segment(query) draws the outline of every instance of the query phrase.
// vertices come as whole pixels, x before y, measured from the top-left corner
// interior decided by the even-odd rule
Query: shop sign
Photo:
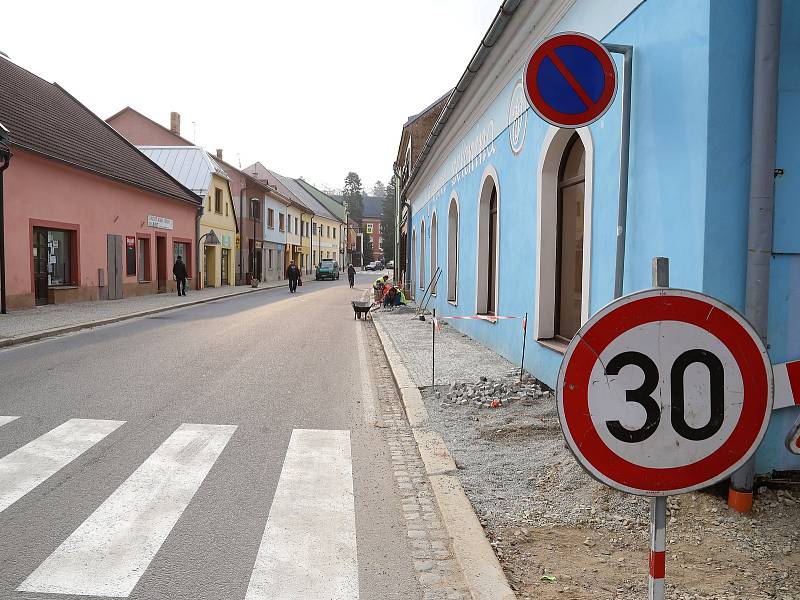
[[[174,229],[173,228],[173,219],[152,215],[148,215],[148,226],[154,228],[170,230]]]

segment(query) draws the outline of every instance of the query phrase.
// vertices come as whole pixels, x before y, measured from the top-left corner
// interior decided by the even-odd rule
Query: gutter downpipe
[[[244,210],[243,201],[243,194],[245,191],[245,187],[241,187],[239,196],[240,208],[238,217],[240,225],[239,228],[240,235],[239,248],[239,283],[236,285],[244,285],[245,277],[243,258],[243,246],[241,233],[243,232],[243,216]]]
[[[768,308],[771,264],[773,249],[773,217],[777,130],[777,114],[781,16],[781,0],[757,0],[754,57],[753,94],[747,267],[746,282],[745,315],[763,341],[767,344]],[[755,455],[731,476],[728,500],[729,506],[739,512],[749,512],[752,508],[755,473]]]
[[[5,253],[5,234],[4,211],[4,172],[9,166],[12,154],[10,148],[11,147],[3,148],[4,157],[0,166],[0,314],[7,314],[6,268]],[[4,142],[0,139],[0,146],[5,146]],[[0,123],[0,132],[5,128]]]
[[[623,68],[623,91],[622,106],[619,185],[618,200],[618,215],[616,247],[614,293],[614,300],[623,295],[626,239],[629,168],[630,148],[631,102],[633,47],[629,45],[603,44],[609,52],[623,55],[624,59]]]
[[[200,230],[200,223],[202,215],[204,212],[204,206],[202,203],[198,208],[196,218],[195,229],[197,244],[197,250],[195,258],[195,277],[196,275],[195,289],[199,291],[201,288],[201,276],[200,267],[201,263],[200,252],[200,243],[201,239]]]

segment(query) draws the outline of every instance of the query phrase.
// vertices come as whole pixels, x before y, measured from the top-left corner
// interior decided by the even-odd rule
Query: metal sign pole
[[[665,553],[666,531],[666,510],[667,496],[660,496],[651,498],[651,535],[649,567],[648,600],[665,600]]]
[[[436,316],[436,310],[435,307],[432,311],[433,318],[432,321],[432,391],[435,386],[435,343],[436,323],[437,325]]]
[[[527,327],[528,313],[526,312],[524,317],[523,324],[523,338],[522,353],[520,371],[520,382],[524,381],[523,380],[524,362],[526,345],[527,331]]]
[[[666,512],[667,496],[658,496],[651,498],[651,518],[648,600],[665,600],[665,557],[666,529]],[[652,261],[652,283],[654,287],[669,287],[669,259],[665,257],[654,257]]]

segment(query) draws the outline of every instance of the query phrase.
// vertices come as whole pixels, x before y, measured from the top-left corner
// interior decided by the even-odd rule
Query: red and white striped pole
[[[665,554],[666,532],[666,511],[667,497],[663,496],[651,497],[651,539],[650,546],[648,600],[665,600]],[[652,281],[654,287],[669,287],[669,262],[667,257],[654,257],[652,263]]]
[[[665,553],[666,531],[666,509],[667,497],[651,497],[651,535],[649,569],[649,600],[665,600]]]

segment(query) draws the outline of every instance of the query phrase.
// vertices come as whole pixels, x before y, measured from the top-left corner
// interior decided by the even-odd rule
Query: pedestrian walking
[[[290,293],[295,293],[298,283],[301,279],[301,271],[296,265],[294,261],[290,261],[290,265],[288,267],[286,272],[286,276],[289,282],[289,289]]]
[[[350,288],[354,288],[354,281],[356,273],[356,270],[352,263],[350,263],[347,269],[348,277]]]
[[[188,275],[185,263],[183,261],[180,255],[177,257],[173,267],[173,272],[177,285],[177,292],[179,296],[186,296],[186,282]]]

